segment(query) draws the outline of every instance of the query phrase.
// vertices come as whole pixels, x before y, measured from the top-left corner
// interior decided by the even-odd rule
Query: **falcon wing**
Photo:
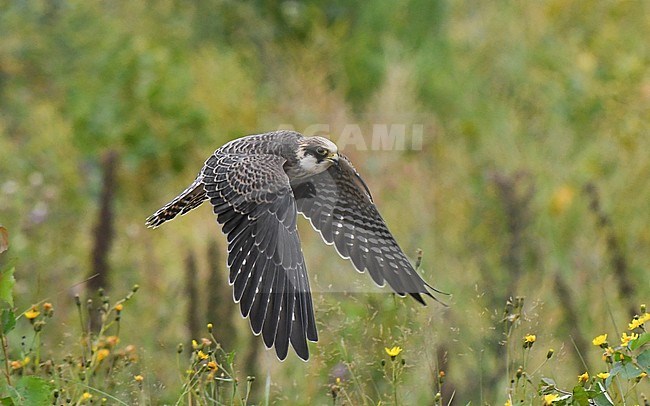
[[[262,334],[266,348],[275,347],[277,356],[282,360],[287,357],[289,342],[300,358],[307,360],[309,356],[307,340],[317,341],[317,336],[310,289],[296,224],[296,203],[286,174],[283,169],[284,159],[278,156],[268,155],[215,154],[207,161],[202,173],[202,183],[228,241],[229,283],[234,286],[234,300],[239,303],[242,316],[249,317],[252,330],[257,335]]]
[[[387,281],[391,288],[402,297],[407,293],[421,303],[425,304],[421,294],[427,295],[437,300],[427,289],[436,290],[421,278],[410,263],[390,232],[374,204],[368,188],[347,157],[340,155],[339,164],[332,166],[326,171],[291,184],[299,212],[309,219],[313,227],[318,231],[327,244],[334,244],[338,253],[345,259],[350,259],[359,272],[368,271],[374,282],[381,286]]]

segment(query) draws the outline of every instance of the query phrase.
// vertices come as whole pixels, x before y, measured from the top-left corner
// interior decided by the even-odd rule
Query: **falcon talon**
[[[243,137],[226,143],[210,156],[191,185],[146,220],[147,227],[155,228],[179,215],[183,215],[209,200],[228,242],[229,283],[233,286],[233,299],[239,303],[242,317],[248,317],[254,335],[261,335],[267,348],[274,347],[279,360],[285,360],[290,344],[301,359],[309,360],[308,341],[316,342],[318,338],[310,288],[296,223],[298,213],[306,217],[328,245],[333,245],[340,256],[349,260],[359,272],[368,272],[375,283],[382,286],[387,282],[393,290],[403,296],[407,293],[424,305],[423,294],[436,299],[430,291],[441,293],[423,280],[413,267],[391,234],[373,202],[369,189],[348,158],[341,154],[334,143],[323,137],[306,137],[294,131],[276,131]]]

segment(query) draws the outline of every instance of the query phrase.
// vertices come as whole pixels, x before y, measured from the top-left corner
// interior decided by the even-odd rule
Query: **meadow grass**
[[[200,402],[302,404],[483,404],[563,402],[605,402],[605,388],[612,403],[643,404],[650,391],[647,377],[642,377],[646,347],[644,330],[627,328],[648,298],[650,167],[648,163],[650,94],[648,6],[642,2],[482,2],[409,0],[398,4],[376,0],[363,3],[284,2],[278,8],[262,2],[199,2],[190,6],[174,1],[42,2],[0,4],[0,223],[8,230],[11,246],[0,258],[3,275],[15,268],[14,302],[4,306],[5,323],[18,318],[5,340],[3,397],[14,397],[34,392],[56,401],[161,404]],[[396,239],[413,262],[422,248],[420,272],[429,283],[452,294],[424,307],[373,286],[367,275],[359,275],[300,220],[299,229],[312,285],[320,342],[309,347],[313,357],[307,364],[292,356],[282,363],[254,336],[231,298],[224,266],[225,244],[206,206],[155,231],[144,229],[144,219],[189,184],[208,154],[231,138],[290,125],[299,130],[322,123],[336,142],[351,123],[366,129],[380,122],[424,126],[421,149],[367,150],[352,142],[343,148],[363,176]],[[95,270],[91,260],[104,182],[103,158],[112,152],[117,158],[109,222],[115,231],[103,255],[110,273],[102,296],[86,287]],[[118,298],[137,284],[141,288],[124,306],[117,324],[113,301],[109,297],[105,333],[90,335],[88,320],[96,319],[107,295]],[[607,347],[594,346],[592,339],[607,333]],[[66,381],[57,378],[57,365],[64,365]],[[364,145],[372,145],[371,133],[363,132]],[[192,295],[187,287],[192,279],[197,287]],[[393,359],[386,350],[403,349]],[[97,361],[102,348],[111,354]]]
[[[154,376],[139,359],[140,350],[134,344],[121,344],[120,321],[129,301],[139,289],[137,285],[123,298],[113,303],[103,290],[97,293],[101,306],[95,309],[91,298],[84,304],[79,297],[75,298],[79,321],[73,341],[59,354],[46,354],[42,343],[55,319],[54,306],[48,302],[36,304],[17,315],[13,303],[13,269],[5,269],[0,276],[2,308],[0,338],[3,351],[4,375],[0,389],[0,395],[4,404],[54,404],[150,404],[158,402],[148,381]],[[645,327],[650,320],[645,304],[629,323],[618,344],[604,333],[595,337],[590,342],[602,355],[602,362],[592,370],[585,364],[585,372],[566,382],[559,382],[545,373],[557,358],[553,348],[546,349],[545,360],[534,365],[532,352],[539,350],[537,335],[530,332],[522,336],[521,332],[528,327],[525,318],[523,296],[506,303],[502,321],[504,332],[502,361],[506,367],[504,377],[509,379],[504,404],[589,405],[647,404],[648,400],[641,390],[650,370],[650,334]],[[180,342],[176,350],[176,371],[181,384],[174,404],[202,405],[206,404],[245,405],[249,403],[256,376],[247,376],[243,382],[238,376],[235,352],[224,349],[215,337],[213,323],[207,323],[203,338],[192,340],[188,349]],[[401,346],[395,345],[374,356],[379,360],[376,370],[384,372],[382,377],[373,378],[377,393],[367,393],[368,388],[359,381],[369,378],[357,375],[354,361],[344,361],[327,387],[332,404],[410,404],[401,397],[404,375],[412,374],[415,361],[407,362]],[[439,405],[454,403],[454,391],[443,404],[446,370],[439,369],[427,403]],[[18,345],[15,332],[18,323],[28,324],[32,331],[22,337]],[[269,378],[258,402],[268,404],[270,400]],[[94,332],[90,322],[97,312],[101,321]],[[379,392],[379,385],[385,387],[385,392]]]

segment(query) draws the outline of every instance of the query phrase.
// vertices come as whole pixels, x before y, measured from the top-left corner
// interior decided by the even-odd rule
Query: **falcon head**
[[[317,136],[305,137],[299,144],[297,153],[298,167],[308,175],[313,175],[324,171],[334,164],[338,164],[339,159],[338,148],[333,142],[325,138]]]

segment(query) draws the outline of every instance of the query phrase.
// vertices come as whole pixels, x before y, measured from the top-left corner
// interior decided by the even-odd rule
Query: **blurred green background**
[[[503,404],[508,381],[502,319],[508,297],[526,297],[519,337],[530,332],[538,336],[531,365],[543,362],[548,348],[555,348],[557,358],[543,366],[544,375],[572,383],[585,369],[577,351],[595,374],[601,356],[590,340],[603,332],[619,337],[633,311],[650,299],[650,47],[650,3],[639,1],[369,1],[361,3],[341,1],[109,1],[0,1],[0,223],[10,231],[12,263],[16,266],[16,302],[22,310],[45,298],[56,306],[56,320],[44,344],[50,353],[65,353],[75,339],[75,292],[85,297],[83,282],[97,266],[96,254],[106,259],[108,293],[117,296],[139,283],[140,291],[127,305],[122,322],[121,342],[135,344],[152,403],[174,402],[180,390],[175,350],[209,320],[229,350],[236,350],[241,374],[256,374],[258,387],[269,381],[272,401],[278,404],[331,404],[330,384],[338,375],[349,390],[352,404],[388,399],[389,385],[383,377],[384,346],[402,345],[406,368],[399,394],[404,404],[432,404],[439,368],[446,371],[443,402]],[[293,355],[281,364],[252,333],[230,299],[224,262],[225,245],[208,206],[153,231],[145,229],[143,220],[191,182],[207,156],[229,139],[291,125],[300,130],[317,123],[327,124],[334,141],[349,124],[394,123],[424,125],[423,148],[395,152],[344,148],[366,180],[397,241],[414,261],[418,247],[424,251],[421,271],[426,280],[451,295],[425,307],[374,288],[302,221],[299,226],[315,296],[320,343],[310,346],[314,357],[306,364]],[[342,281],[361,293],[327,293],[328,284]],[[196,274],[196,294],[187,293],[187,273]],[[106,186],[106,161],[114,157],[114,176]],[[218,284],[210,280],[217,251]],[[188,272],[188,256],[195,259],[194,271]],[[98,239],[109,243],[96,249]]]

